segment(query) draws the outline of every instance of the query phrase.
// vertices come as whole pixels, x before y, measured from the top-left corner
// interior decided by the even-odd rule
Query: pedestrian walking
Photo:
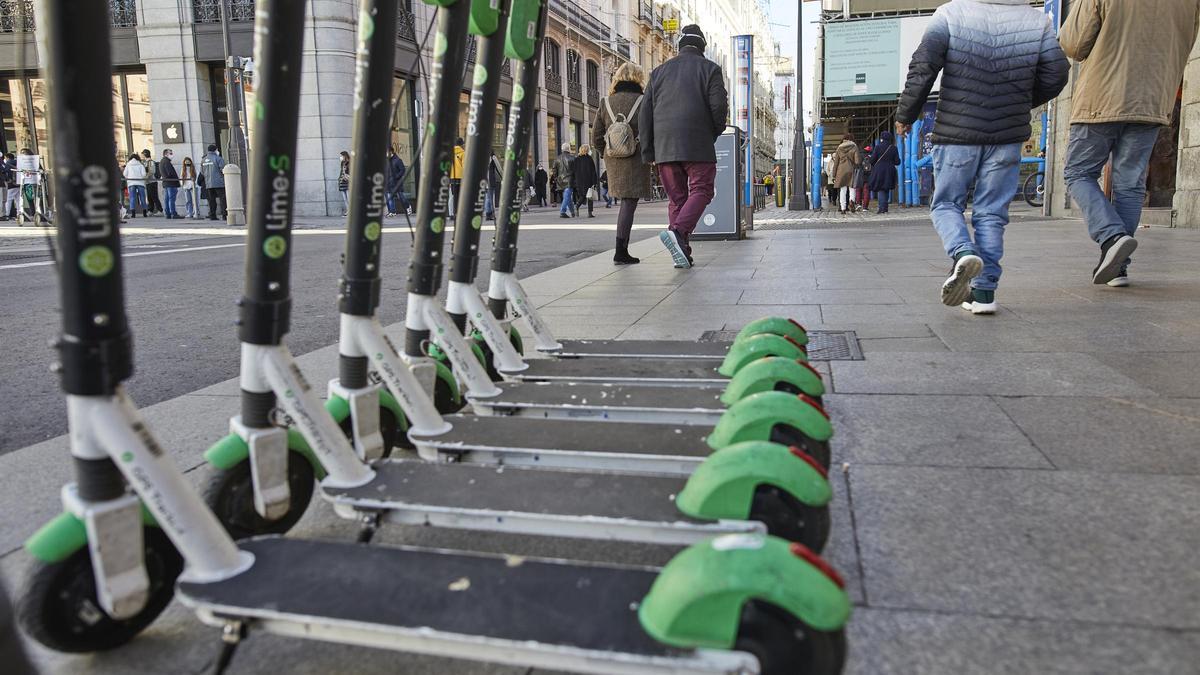
[[[838,190],[834,187],[834,183],[831,170],[833,155],[825,155],[822,160],[822,186],[829,204],[831,208],[838,204]]]
[[[689,24],[680,31],[678,54],[654,69],[650,77],[643,103],[639,111],[639,127],[643,162],[656,164],[660,179],[668,197],[669,229],[659,236],[678,267],[687,268],[693,264],[689,239],[706,207],[713,199],[716,170],[715,141],[724,131],[728,117],[728,96],[721,67],[703,55],[708,42],[698,25]]]
[[[142,161],[145,166],[147,171],[146,184],[146,198],[149,211],[151,215],[164,213],[164,209],[160,196],[159,183],[162,177],[160,169],[159,163],[153,159],[152,155],[149,149],[143,149],[142,154]]]
[[[608,195],[619,200],[614,265],[638,264],[641,260],[629,254],[628,250],[636,209],[641,200],[653,196],[649,163],[644,161],[639,136],[640,119],[637,113],[644,102],[645,73],[641,67],[631,63],[624,63],[616,69],[606,100],[601,102],[599,113],[592,128],[592,142],[605,161],[608,190]]]
[[[931,218],[948,255],[953,259],[951,271],[941,289],[941,301],[948,306],[960,305],[976,314],[996,313],[995,293],[1002,273],[1003,235],[1009,220],[1009,205],[1017,190],[1022,145],[1032,134],[1030,110],[1055,98],[1068,82],[1069,67],[1047,15],[1024,0],[953,0],[936,10],[910,63],[908,76],[896,115],[897,134],[906,134],[920,115],[936,79],[942,73],[936,124],[932,133],[935,188],[931,208]],[[972,217],[973,241],[964,217],[968,189],[974,184]]]
[[[403,189],[403,185],[407,170],[405,164],[396,152],[394,146],[389,145],[385,179],[387,210],[389,216],[400,215],[400,208],[404,209],[403,213],[408,214],[412,211]]]
[[[182,161],[180,173],[181,187],[185,200],[186,217],[190,219],[197,217],[197,211],[198,201],[195,194],[196,188],[196,171],[193,160],[189,157],[185,157]]]
[[[179,219],[176,202],[181,185],[180,177],[173,164],[173,151],[166,148],[163,152],[162,159],[159,163],[159,169],[162,179],[164,206],[167,219]]]
[[[495,220],[496,207],[502,179],[503,171],[499,161],[494,151],[492,151],[488,164],[487,174],[486,178],[488,185],[485,195],[485,203],[484,207],[485,217],[491,221]]]
[[[450,170],[450,185],[451,191],[450,200],[448,204],[448,218],[454,218],[457,200],[461,187],[465,154],[464,139],[459,136],[453,148],[453,153],[452,162]]]
[[[534,185],[537,203],[541,207],[547,207],[547,191],[548,175],[543,165],[539,163],[534,174]]]
[[[774,179],[772,175],[769,173],[763,175],[763,183],[765,190],[766,196],[769,197],[773,196]]]
[[[830,171],[834,187],[838,195],[839,213],[844,214],[853,210],[853,201],[852,197],[854,176],[862,160],[861,152],[855,141],[852,133],[847,132],[842,141],[833,154]]]
[[[601,174],[599,180],[601,197],[605,200],[605,208],[611,208],[613,201],[609,191],[607,167]]]
[[[337,187],[343,203],[342,217],[347,216],[349,208],[348,192],[350,183],[350,156],[348,152],[343,150],[340,154],[339,168],[337,178]]]
[[[589,218],[595,218],[594,211],[594,201],[599,198],[599,179],[598,170],[595,159],[591,155],[589,145],[584,144],[580,147],[575,166],[575,185],[582,203],[586,202]]]
[[[553,172],[557,186],[561,192],[560,218],[566,218],[578,216],[574,200],[574,174],[575,158],[572,153],[570,143],[564,143],[558,156],[555,160]]]
[[[1074,5],[1061,31],[1060,42],[1067,56],[1082,63],[1073,91],[1068,149],[1064,174],[1070,195],[1081,209],[1091,237],[1100,247],[1100,261],[1093,270],[1092,283],[1120,287],[1128,286],[1130,258],[1137,247],[1136,235],[1146,192],[1147,167],[1161,127],[1170,124],[1178,92],[1200,22],[1200,0],[1090,0]],[[1111,157],[1112,200],[1107,199],[1097,182]]]
[[[877,214],[888,214],[891,196],[891,192],[896,189],[898,182],[898,176],[896,168],[901,163],[899,151],[894,143],[894,137],[892,133],[886,131],[881,134],[880,139],[874,146],[868,159],[871,168],[867,181],[868,192],[873,192],[878,203]]]
[[[18,178],[16,157],[14,153],[8,152],[3,157],[3,161],[0,165],[0,176],[3,180],[4,198],[3,215],[0,219],[5,221],[16,217],[16,210],[20,194],[20,186]]]
[[[859,208],[865,211],[869,211],[870,197],[869,180],[869,176],[873,167],[873,162],[871,158],[872,146],[866,145],[862,148],[863,158],[855,173],[855,181],[856,203]]]
[[[208,219],[217,220],[219,215],[221,220],[227,220],[227,205],[225,197],[225,184],[223,172],[225,162],[218,152],[215,144],[209,144],[207,148],[207,153],[201,164],[201,172],[200,176],[207,194],[208,208]]]
[[[131,154],[123,168],[123,175],[126,181],[129,197],[129,217],[135,219],[140,206],[143,217],[148,217],[148,206],[146,200],[146,188],[147,170],[138,154]]]

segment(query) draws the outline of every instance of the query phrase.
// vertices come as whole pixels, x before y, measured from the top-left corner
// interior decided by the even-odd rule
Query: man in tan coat
[[[1065,173],[1069,192],[1081,209],[1093,240],[1101,245],[1100,261],[1093,273],[1093,283],[1119,287],[1129,286],[1127,268],[1137,244],[1135,238],[1146,190],[1147,166],[1161,126],[1169,124],[1185,67],[1200,25],[1200,0],[1076,0],[1059,37],[1066,56],[1082,64],[1074,90],[1070,137]],[[1097,182],[1111,155],[1113,200],[1109,203]]]

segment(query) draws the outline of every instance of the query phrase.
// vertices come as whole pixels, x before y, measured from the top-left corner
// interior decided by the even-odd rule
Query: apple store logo
[[[165,143],[173,144],[185,142],[184,125],[180,122],[172,122],[168,123],[163,123],[161,127],[162,133],[162,137]]]

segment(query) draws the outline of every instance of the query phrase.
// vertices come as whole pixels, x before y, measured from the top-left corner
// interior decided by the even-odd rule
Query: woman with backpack
[[[896,168],[900,163],[900,155],[893,142],[893,136],[891,132],[883,132],[879,142],[875,146],[868,160],[872,166],[872,170],[868,178],[868,188],[874,193],[878,203],[878,214],[888,213],[888,209],[891,191],[896,189],[898,178]]]
[[[642,103],[645,79],[644,71],[637,65],[625,63],[617,69],[607,98],[601,103],[599,116],[592,127],[592,144],[605,160],[608,177],[609,196],[619,200],[619,207],[614,263],[618,265],[637,264],[641,260],[630,255],[628,249],[635,212],[639,201],[652,195],[650,166],[643,161],[638,135],[638,109]]]
[[[350,179],[350,154],[346,151],[341,151],[339,170],[337,181],[337,186],[343,202],[343,209],[342,216],[347,216],[349,207],[348,194]]]

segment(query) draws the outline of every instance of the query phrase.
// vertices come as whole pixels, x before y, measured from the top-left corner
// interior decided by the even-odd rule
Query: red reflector
[[[794,319],[789,318],[788,321],[802,331],[807,333],[807,330],[798,322]]]
[[[816,376],[818,380],[823,380],[823,378],[819,371],[816,370],[810,363],[806,361],[801,359],[797,359],[797,363],[803,366],[812,372],[812,374]]]
[[[804,461],[814,468],[824,478],[828,481],[828,472],[822,465],[800,448],[792,445],[789,449],[793,455]]]
[[[807,348],[803,345],[790,336],[783,336],[786,340],[798,348],[806,355],[808,354]]]
[[[805,394],[801,393],[798,396],[801,400],[815,409],[828,420],[831,420],[828,414],[824,409],[817,401]]]
[[[791,553],[804,560],[818,569],[841,589],[845,589],[845,582],[835,569],[822,558],[805,546],[798,543],[790,543],[790,549]]]

